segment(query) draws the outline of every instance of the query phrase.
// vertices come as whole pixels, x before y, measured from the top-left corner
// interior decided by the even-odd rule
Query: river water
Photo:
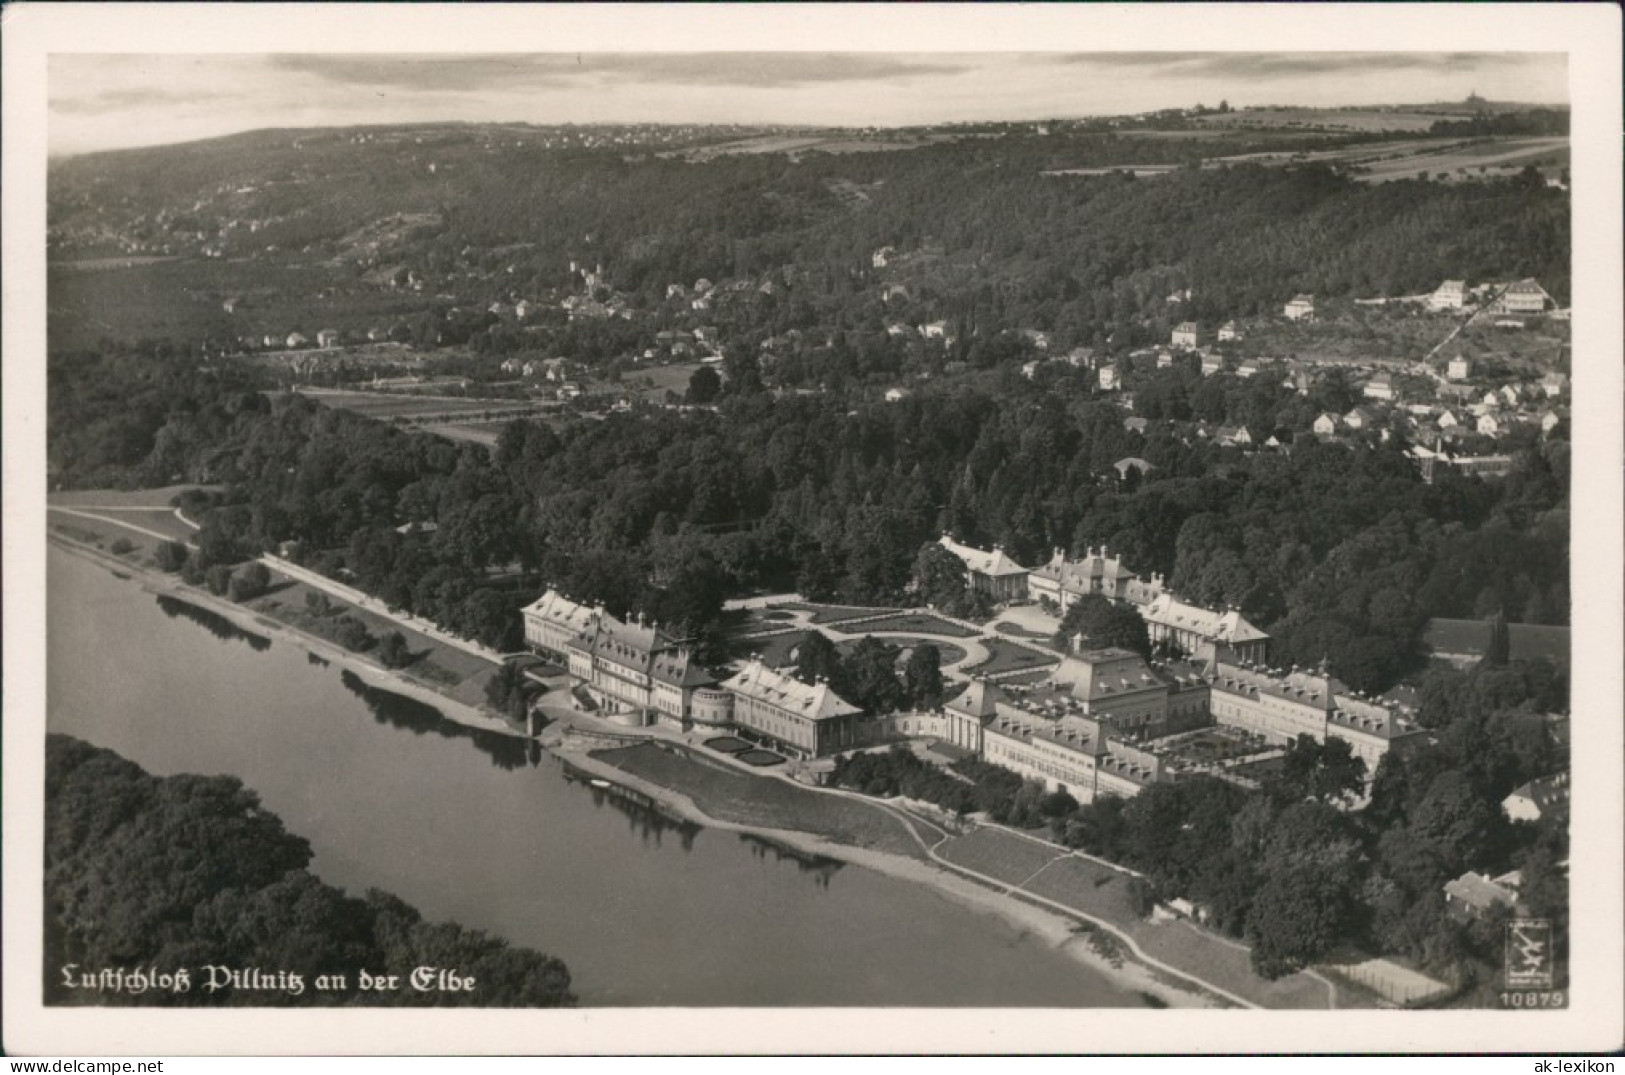
[[[249,636],[194,606],[150,594],[96,565],[53,548],[49,555],[48,678],[49,728],[116,751],[158,775],[186,772],[236,775],[315,850],[314,873],[355,894],[373,886],[398,894],[433,920],[448,918],[563,958],[584,1006],[1139,1006],[1142,1001],[1002,918],[964,907],[930,888],[731,833],[675,822],[571,778],[560,761],[519,740],[456,726],[430,707],[364,684],[288,642]]]

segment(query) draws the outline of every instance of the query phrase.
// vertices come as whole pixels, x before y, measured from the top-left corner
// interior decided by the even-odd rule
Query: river
[[[216,616],[150,593],[86,560],[52,547],[49,556],[48,727],[116,751],[156,774],[228,774],[238,777],[315,850],[314,873],[356,894],[374,886],[399,895],[432,919],[448,918],[560,957],[569,965],[583,1006],[1140,1006],[1142,1000],[999,916],[966,907],[931,888],[728,832],[679,823],[571,778],[559,760],[518,739],[468,731],[427,706],[364,685],[285,641],[247,636]]]

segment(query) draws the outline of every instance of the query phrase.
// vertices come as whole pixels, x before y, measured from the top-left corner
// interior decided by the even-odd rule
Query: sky
[[[1197,104],[1334,106],[1463,100],[1471,91],[1491,100],[1567,103],[1567,58],[1560,53],[1292,52],[628,52],[577,53],[345,54],[52,54],[47,61],[48,139],[52,155],[186,141],[260,128],[454,121],[556,123],[721,123],[883,126],[1124,114]]]

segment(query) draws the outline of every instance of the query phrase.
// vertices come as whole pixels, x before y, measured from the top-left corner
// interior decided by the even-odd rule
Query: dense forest
[[[559,960],[450,923],[430,923],[397,897],[372,889],[362,898],[351,897],[308,873],[312,850],[233,777],[152,776],[118,755],[64,735],[47,736],[45,826],[45,995],[47,1004],[198,1006],[406,1006],[553,1007],[573,1004],[569,972]],[[408,981],[415,967],[453,968],[476,981],[473,990],[426,992],[411,989],[362,991],[358,972]],[[225,987],[210,991],[202,967],[211,966],[296,972],[304,982],[299,992]],[[75,987],[68,981],[94,980],[102,969],[123,967],[168,975],[188,970],[190,989],[109,990]],[[346,988],[318,990],[315,980],[322,975],[346,977]]]
[[[69,484],[220,483],[222,490],[193,506],[204,525],[194,570],[277,547],[327,573],[342,574],[391,603],[503,648],[516,645],[517,607],[543,581],[621,613],[635,609],[697,636],[710,659],[721,655],[721,601],[738,591],[795,589],[813,598],[876,604],[905,601],[921,546],[945,531],[1036,565],[1054,548],[1109,547],[1140,573],[1162,572],[1177,593],[1201,604],[1235,605],[1272,634],[1274,661],[1312,665],[1329,656],[1333,673],[1358,690],[1382,690],[1418,666],[1420,633],[1430,615],[1563,624],[1568,616],[1567,441],[1552,441],[1520,451],[1513,475],[1491,481],[1444,472],[1424,485],[1397,439],[1385,445],[1298,443],[1290,453],[1243,453],[1153,427],[1149,436],[1126,430],[1118,407],[1084,398],[1069,400],[1017,377],[987,388],[961,383],[889,404],[738,393],[713,411],[643,410],[560,426],[518,420],[505,428],[494,451],[412,434],[292,395],[255,395],[230,371],[199,370],[190,356],[53,357],[50,445],[57,480]],[[1157,468],[1122,480],[1111,464],[1133,454]],[[400,526],[433,521],[432,532],[399,533]]]
[[[634,332],[646,338],[690,315],[688,301],[668,302],[667,285],[740,279],[752,285],[706,314],[721,330],[750,344],[794,330],[813,333],[819,352],[831,333],[874,340],[885,322],[945,319],[959,327],[959,346],[1013,327],[1048,331],[1058,346],[1134,345],[1163,339],[1170,318],[1217,321],[1271,310],[1299,291],[1325,296],[1401,295],[1432,289],[1440,280],[1536,277],[1564,305],[1569,292],[1569,197],[1531,169],[1520,177],[1444,183],[1426,177],[1365,184],[1318,163],[1268,166],[1240,159],[1250,152],[1325,149],[1355,137],[1236,131],[1187,140],[1075,129],[1042,138],[1027,130],[945,140],[893,152],[723,155],[703,162],[628,151],[545,149],[466,128],[358,142],[352,132],[267,132],[187,146],[60,161],[51,174],[51,231],[56,252],[94,252],[116,239],[179,256],[214,250],[204,273],[136,293],[121,290],[144,278],[167,279],[174,265],[53,277],[59,311],[100,307],[110,314],[98,331],[130,343],[129,325],[151,321],[143,306],[202,302],[209,315],[194,326],[215,334],[347,328],[413,320],[401,310],[407,295],[446,322],[495,300],[537,299],[571,287],[571,262],[604,267],[608,285],[643,316]],[[1049,174],[1132,165],[1180,165],[1164,175]],[[52,332],[81,341],[94,323],[59,317]],[[217,305],[228,294],[244,298],[243,310],[228,318]],[[1181,287],[1193,291],[1184,307],[1169,310],[1163,298]],[[390,287],[408,275],[422,285],[419,296]],[[879,268],[870,254],[889,246],[896,256]]]

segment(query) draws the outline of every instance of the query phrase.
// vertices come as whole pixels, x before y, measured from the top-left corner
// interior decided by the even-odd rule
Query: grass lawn
[[[306,594],[317,591],[303,583],[288,580],[274,573],[271,592],[247,605],[256,612],[287,625],[331,640],[331,625],[346,613],[363,622],[371,634],[380,638],[391,631],[400,631],[415,660],[400,672],[467,705],[479,706],[485,703],[484,686],[496,667],[486,660],[406,628],[383,616],[351,606],[328,595],[333,609],[327,616],[318,616],[306,603]]]
[[[1045,642],[1049,641],[1052,636],[1048,634],[1032,631],[1021,625],[1010,621],[1002,621],[995,624],[993,628],[997,633],[1013,637]]]
[[[1268,1008],[1325,1008],[1327,995],[1324,985],[1300,973],[1270,983],[1251,972],[1250,953],[1190,924],[1181,922],[1155,923],[1137,917],[1129,901],[1126,876],[1078,857],[1068,857],[1047,868],[1026,890],[1111,922],[1129,934],[1149,955]]]
[[[1059,855],[1059,851],[994,828],[980,828],[967,835],[955,838],[937,848],[938,855],[954,863],[1012,884],[1019,884]]]
[[[927,635],[936,635],[958,638],[976,637],[981,633],[930,614],[904,614],[866,622],[862,626],[863,633],[890,632],[906,632]]]
[[[109,553],[116,542],[126,542],[130,547],[128,551],[116,553],[122,558],[139,563],[150,563],[151,555],[160,543],[157,539],[110,522],[50,511],[47,515],[49,530]]]
[[[752,654],[759,655],[767,667],[780,667],[793,663],[792,653],[807,637],[808,631],[797,631],[778,635],[740,640],[732,644],[731,648],[735,656],[748,659]]]
[[[183,484],[159,488],[134,490],[98,489],[59,491],[50,493],[47,499],[50,505],[68,507],[111,506],[135,508],[140,507],[159,509],[168,513],[171,507],[170,501],[182,492],[195,488],[211,491],[218,490],[222,486],[196,486]]]
[[[703,741],[705,746],[722,753],[731,754],[737,754],[752,749],[752,744],[742,739],[731,736],[721,736]]]
[[[779,607],[792,610],[812,612],[811,622],[818,625],[833,624],[867,616],[901,612],[901,610],[878,607],[874,608],[817,604],[795,602],[785,604]]]
[[[766,750],[752,749],[738,755],[739,760],[756,767],[767,767],[784,763],[784,757]]]
[[[901,821],[881,808],[794,785],[782,780],[739,772],[718,762],[708,762],[642,742],[635,746],[595,752],[592,756],[626,772],[687,795],[707,814],[722,821],[808,832],[854,846],[923,858],[923,851],[908,834]]]
[[[964,671],[968,673],[995,674],[1002,672],[1041,667],[1058,663],[1060,655],[1045,655],[998,637],[987,637],[983,642],[989,653],[989,659]]]

